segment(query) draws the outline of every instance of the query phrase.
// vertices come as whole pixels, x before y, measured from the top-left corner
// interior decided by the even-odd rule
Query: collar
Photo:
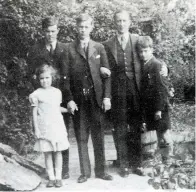
[[[145,62],[144,63],[145,66],[154,56],[153,55],[150,59]]]
[[[84,46],[88,46],[90,39],[91,38],[87,38],[83,40],[79,40],[80,43],[82,47]]]
[[[121,41],[121,37],[123,36],[125,40],[125,42],[128,42],[129,38],[129,32],[128,32],[124,34],[117,34],[117,38],[120,43]]]
[[[57,40],[55,41],[50,44],[47,43],[46,46],[46,48],[49,52],[50,50],[50,45],[52,45],[54,51],[56,48],[57,44]]]

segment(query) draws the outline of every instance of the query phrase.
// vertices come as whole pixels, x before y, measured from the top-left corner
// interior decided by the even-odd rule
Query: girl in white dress
[[[33,124],[35,135],[37,139],[34,148],[35,151],[43,152],[45,157],[45,163],[47,172],[49,177],[49,181],[46,187],[54,187],[52,186],[61,187],[62,185],[62,151],[69,149],[69,143],[67,133],[62,114],[62,112],[67,112],[67,109],[60,106],[62,99],[62,94],[60,90],[52,86],[52,82],[56,75],[56,71],[53,67],[46,64],[42,64],[36,71],[36,76],[40,83],[41,87],[36,90],[30,94],[29,98],[32,108],[33,120]],[[52,157],[54,154],[54,163]]]

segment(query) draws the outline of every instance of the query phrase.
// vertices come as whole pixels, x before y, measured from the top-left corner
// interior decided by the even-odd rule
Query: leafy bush
[[[82,3],[71,5],[70,0],[44,0],[40,1],[36,0],[28,1],[30,0],[1,0],[0,3],[0,47],[1,53],[0,64],[0,86],[2,87],[1,96],[2,103],[0,105],[1,114],[0,119],[0,128],[1,136],[0,141],[9,142],[17,141],[19,147],[23,140],[27,143],[32,140],[29,121],[30,114],[28,102],[28,95],[33,89],[26,75],[27,65],[25,61],[28,49],[39,39],[42,38],[41,23],[41,19],[50,14],[56,14],[60,19],[60,27],[59,40],[63,42],[71,42],[77,35],[76,31],[75,18],[82,12],[87,12],[95,17],[95,27],[92,33],[92,38],[97,41],[104,41],[115,34],[113,19],[113,14],[118,8],[127,9],[131,14],[132,23],[129,31],[142,35],[150,34],[155,42],[155,51],[156,55],[167,63],[171,70],[171,79],[174,84],[176,92],[176,98],[182,99],[184,86],[194,86],[194,75],[195,71],[194,62],[194,55],[195,37],[194,30],[195,26],[194,19],[194,0],[187,1],[181,0],[174,1],[164,0],[148,0],[150,1],[140,0],[118,1],[118,0],[88,1],[82,1]]]

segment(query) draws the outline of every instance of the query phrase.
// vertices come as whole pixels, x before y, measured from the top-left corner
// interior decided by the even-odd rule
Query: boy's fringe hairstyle
[[[136,46],[137,50],[139,50],[143,48],[147,48],[148,47],[153,48],[153,41],[151,37],[149,36],[139,36]]]

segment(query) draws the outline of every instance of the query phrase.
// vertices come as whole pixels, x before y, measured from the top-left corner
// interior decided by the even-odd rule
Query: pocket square
[[[97,54],[96,59],[100,58],[100,55],[98,55]]]

